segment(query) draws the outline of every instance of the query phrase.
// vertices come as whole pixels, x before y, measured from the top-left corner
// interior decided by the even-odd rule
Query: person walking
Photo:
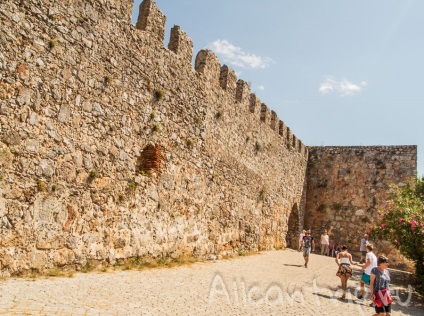
[[[299,236],[299,240],[298,251],[300,252],[303,248],[303,242],[304,244],[303,237],[305,236],[306,232],[306,230],[302,230],[302,231]]]
[[[369,237],[366,233],[361,240],[360,249],[361,254],[360,263],[365,263],[365,257],[367,252],[366,250],[366,246],[368,243],[368,239]]]
[[[323,235],[322,233],[320,241],[321,247],[321,255],[328,255],[329,241],[329,237],[327,231],[328,230],[324,230]]]
[[[342,247],[338,246],[336,247],[335,245],[335,254],[336,258],[339,252],[340,254],[341,248]]]
[[[312,249],[312,253],[313,251],[314,253],[315,249],[314,237],[311,236],[311,231],[307,229],[306,233],[307,234],[303,237],[304,247],[303,255],[305,263],[304,265],[306,269],[308,264],[309,261],[309,257]]]
[[[329,248],[328,246],[329,252],[329,256],[334,257],[335,246],[334,242],[335,241],[331,239],[329,242]]]
[[[377,260],[377,266],[371,270],[370,285],[370,291],[372,300],[375,305],[375,310],[376,314],[373,316],[379,315],[391,316],[391,307],[392,299],[390,295],[389,285],[390,283],[390,274],[388,270],[389,261],[387,257],[383,256],[379,256]]]
[[[340,299],[345,299],[346,297],[347,282],[348,280],[352,275],[352,268],[349,264],[356,264],[356,263],[352,261],[352,256],[348,251],[348,249],[346,245],[341,246],[341,250],[337,255],[335,260],[339,267],[336,274],[340,279],[341,281],[342,293],[342,297],[341,295]]]
[[[367,251],[365,262],[364,264],[356,264],[361,267],[362,267],[363,271],[363,272],[360,283],[360,294],[357,299],[363,299],[365,295],[365,284],[370,285],[371,272],[373,268],[377,267],[377,258],[373,252],[373,245],[368,243],[366,247]]]

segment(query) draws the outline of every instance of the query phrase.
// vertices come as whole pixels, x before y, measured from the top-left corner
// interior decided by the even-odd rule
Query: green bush
[[[331,207],[332,209],[336,211],[340,211],[342,207],[342,204],[340,203],[333,203]]]
[[[193,140],[189,138],[189,139],[186,140],[186,143],[187,147],[192,148],[194,145],[194,141]]]
[[[263,146],[261,142],[260,141],[256,141],[255,144],[255,149],[258,153],[263,147]]]
[[[55,40],[50,40],[47,44],[47,45],[49,49],[50,50],[54,49],[57,45],[57,41]]]
[[[162,128],[161,124],[157,123],[159,124],[155,124],[152,128],[152,132],[159,132],[163,129]]]
[[[98,171],[96,170],[91,170],[89,174],[89,178],[91,179],[95,179],[100,177],[100,175]]]
[[[159,100],[160,100],[164,97],[165,93],[166,92],[162,89],[157,89],[154,94],[156,99]]]
[[[385,208],[379,211],[380,217],[380,221],[374,225],[369,232],[372,238],[390,241],[405,257],[415,262],[417,285],[417,290],[424,294],[424,178],[422,179],[416,179],[414,185],[408,184],[403,188],[393,185]]]
[[[44,181],[40,180],[38,180],[37,183],[37,188],[39,192],[44,192],[46,189],[46,185]]]
[[[325,204],[322,204],[318,205],[318,206],[316,210],[319,212],[324,212],[326,208],[326,205]]]
[[[268,195],[267,190],[264,188],[262,188],[259,194],[260,200],[265,201]]]
[[[112,77],[110,76],[105,76],[104,79],[104,84],[105,86],[109,86],[112,82]]]

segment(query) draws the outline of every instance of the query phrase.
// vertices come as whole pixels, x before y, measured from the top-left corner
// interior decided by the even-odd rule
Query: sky
[[[170,29],[178,24],[194,42],[193,60],[200,49],[211,49],[218,57],[222,65],[226,64],[237,73],[238,78],[251,84],[251,90],[288,125],[298,138],[308,146],[418,145],[418,176],[424,175],[424,39],[423,0],[266,0],[262,1],[244,0],[155,0],[158,7],[167,17],[164,47],[168,46]],[[132,21],[136,22],[141,0],[135,0]]]

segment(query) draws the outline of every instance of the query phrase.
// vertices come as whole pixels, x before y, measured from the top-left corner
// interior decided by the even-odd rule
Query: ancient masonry
[[[358,252],[361,237],[379,217],[377,210],[384,208],[388,190],[392,184],[404,185],[415,178],[416,168],[417,146],[365,146],[363,147],[309,147],[309,160],[307,174],[307,190],[306,215],[304,221],[304,225],[316,232],[318,238],[324,229],[328,229],[331,237],[339,244],[345,243],[353,253]],[[388,242],[375,243],[379,251],[391,257],[392,266],[405,267],[405,263],[412,267]]]
[[[59,266],[82,267],[90,259],[112,264],[119,259],[137,256],[167,256],[175,258],[182,255],[209,256],[286,247],[304,223],[317,231],[327,226],[338,239],[355,243],[362,228],[375,220],[375,210],[383,204],[389,183],[404,183],[415,176],[417,146],[379,147],[315,147],[308,149],[277,116],[255,94],[251,94],[247,83],[237,79],[233,70],[219,62],[213,52],[206,50],[199,51],[192,68],[193,46],[191,39],[177,26],[172,27],[168,48],[163,47],[166,18],[152,0],[143,1],[135,27],[130,21],[133,0],[72,0],[67,2],[48,0],[0,1],[0,269],[3,276]]]

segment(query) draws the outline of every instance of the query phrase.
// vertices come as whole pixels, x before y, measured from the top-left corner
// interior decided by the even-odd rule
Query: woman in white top
[[[336,274],[341,280],[342,291],[343,293],[341,297],[341,299],[345,299],[345,295],[347,287],[347,281],[352,275],[352,269],[350,265],[351,264],[355,265],[356,263],[352,261],[352,255],[346,250],[348,249],[346,245],[343,245],[340,252],[337,255],[335,260],[339,267],[337,272]]]

